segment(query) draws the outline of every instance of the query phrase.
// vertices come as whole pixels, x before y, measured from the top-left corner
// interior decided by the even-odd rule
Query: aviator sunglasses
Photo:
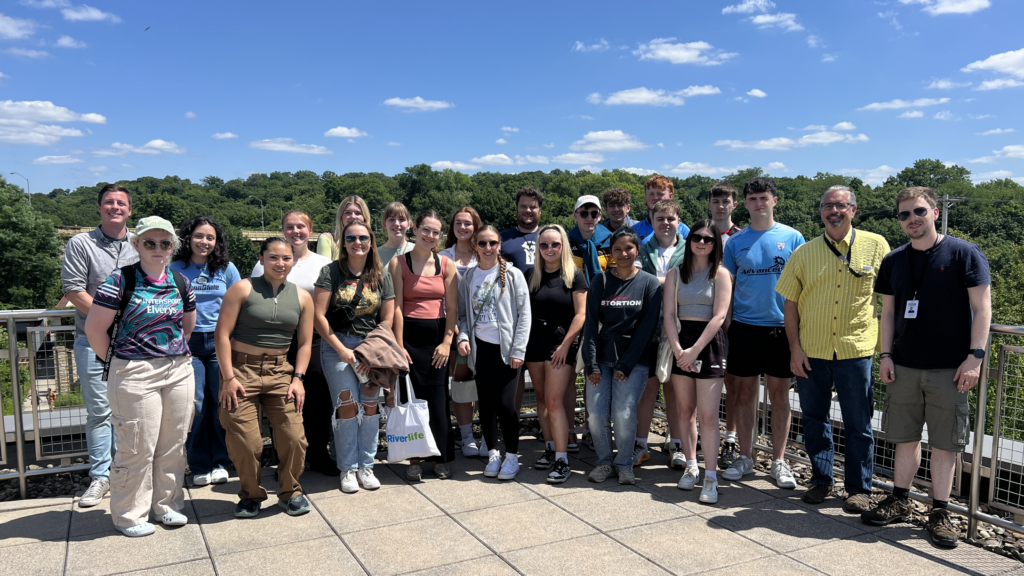
[[[915,216],[920,217],[924,217],[929,211],[929,209],[924,207],[915,207],[912,211]],[[903,222],[910,218],[911,211],[900,211],[897,215],[898,221]]]
[[[142,240],[142,246],[146,249],[151,251],[156,249],[158,245],[157,241],[148,238]],[[172,241],[166,240],[159,241],[159,246],[161,250],[168,251],[172,249],[174,245]]]

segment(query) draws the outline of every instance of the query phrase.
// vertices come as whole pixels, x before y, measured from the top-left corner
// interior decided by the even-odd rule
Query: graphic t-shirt
[[[803,236],[795,229],[776,222],[770,230],[760,231],[747,227],[732,236],[724,249],[723,264],[736,279],[733,310],[733,318],[742,323],[759,326],[784,327],[783,309],[786,298],[776,292],[775,288],[784,267],[795,249],[805,243]]]
[[[550,330],[563,329],[562,336],[566,333],[576,313],[573,298],[573,292],[588,290],[588,283],[582,270],[577,268],[573,277],[571,288],[567,288],[561,274],[560,270],[554,273],[543,271],[540,284],[537,290],[530,293],[530,299],[532,322],[532,327],[536,329],[543,326],[542,321],[548,321],[545,329]],[[526,280],[528,287],[534,272],[534,268],[526,273]]]
[[[534,266],[536,254],[536,242],[538,231],[527,233],[521,232],[517,227],[501,232],[500,237],[502,242],[501,249],[501,257],[510,262],[525,275],[526,271]]]
[[[185,303],[181,299],[170,272],[166,273],[162,279],[150,279],[137,264],[133,268],[136,278],[135,290],[124,312],[114,343],[114,354],[120,359],[133,360],[168,357],[189,354],[189,349],[183,335],[183,314],[196,310],[196,300],[189,282],[186,281]],[[120,269],[116,269],[97,290],[93,305],[115,310],[119,308],[124,282]]]
[[[286,279],[293,284],[305,290],[312,296],[315,284],[319,278],[323,268],[332,262],[331,259],[316,253],[309,253],[307,259],[294,261],[293,266]],[[264,267],[261,263],[257,261],[250,276],[250,277],[256,277],[264,275]]]
[[[894,315],[895,329],[892,352],[893,362],[911,368],[929,370],[958,368],[968,354],[973,313],[967,289],[990,284],[989,263],[977,246],[969,242],[946,235],[936,246],[924,251],[914,250],[909,243],[892,251],[882,260],[875,285],[875,292],[895,297]],[[907,301],[914,299],[915,277],[917,288],[916,298],[919,302],[917,318],[905,318]]]
[[[385,268],[380,285],[376,290],[364,284],[362,291],[362,296],[356,307],[356,313],[350,331],[363,337],[374,329],[380,321],[380,308],[383,301],[395,299],[392,276]],[[327,312],[330,313],[340,306],[350,303],[354,297],[359,278],[352,275],[347,269],[343,271],[336,260],[323,267],[315,286],[332,292]]]
[[[241,279],[238,271],[234,264],[229,262],[226,268],[219,269],[215,272],[211,273],[207,264],[201,266],[182,260],[176,260],[169,265],[170,269],[179,272],[188,279],[196,298],[197,319],[195,328],[195,332],[214,332],[225,293],[233,284]]]
[[[471,304],[476,316],[476,321],[473,331],[475,337],[485,342],[496,344],[500,343],[498,326],[497,309],[497,300],[501,292],[501,288],[499,274],[500,266],[496,265],[486,271],[479,269],[474,273],[470,291]]]

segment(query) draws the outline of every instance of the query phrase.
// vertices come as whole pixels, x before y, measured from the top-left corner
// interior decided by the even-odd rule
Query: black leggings
[[[506,452],[512,454],[517,454],[520,432],[519,415],[515,405],[515,399],[518,383],[519,369],[513,369],[503,361],[499,345],[489,343],[476,339],[476,357],[475,362],[479,412],[482,432],[488,446],[493,449],[497,448],[497,432],[496,419],[500,421]]]

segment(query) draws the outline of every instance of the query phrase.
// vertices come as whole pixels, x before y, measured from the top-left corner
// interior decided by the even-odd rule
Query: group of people
[[[261,242],[259,262],[245,280],[230,261],[222,226],[205,215],[188,219],[178,232],[160,216],[141,217],[130,235],[131,194],[121,186],[109,184],[99,192],[100,227],[69,240],[63,270],[64,293],[76,309],[75,357],[86,406],[91,483],[78,504],[93,507],[109,490],[114,525],[128,537],[151,534],[153,520],[169,525],[184,524],[182,487],[187,464],[194,485],[225,483],[232,464],[241,482],[235,516],[254,517],[267,497],[260,474],[263,443],[257,409],[270,420],[278,461],[278,504],[293,516],[310,511],[299,480],[305,468],[339,477],[345,494],[381,486],[374,475],[383,388],[388,405],[406,399],[405,374],[429,412],[429,428],[439,455],[410,461],[405,477],[418,482],[427,463],[437,478],[451,478],[458,436],[464,456],[487,458],[484,476],[512,481],[520,470],[518,447],[525,372],[533,385],[546,450],[532,466],[549,471],[547,482],[562,483],[572,476],[568,454],[580,451],[575,424],[577,372],[584,372],[584,440],[598,455],[588,480],[635,483],[634,468],[651,458],[648,437],[659,391],[664,395],[669,432],[664,449],[684,491],[701,484],[700,502],[717,503],[719,477],[735,481],[751,474],[759,380],[763,377],[772,412],[772,477],[781,489],[797,487],[784,456],[791,425],[789,395],[795,379],[812,478],[803,500],[819,505],[834,485],[831,416],[835,389],[845,435],[845,510],[877,525],[909,518],[908,490],[920,463],[922,428],[927,422],[934,498],[928,528],[937,544],[955,547],[958,538],[946,510],[956,458],[967,442],[967,392],[978,380],[991,313],[988,264],[976,245],[936,233],[937,199],[931,188],[906,188],[896,199],[897,219],[911,242],[891,252],[883,236],[852,227],[858,204],[854,189],[829,187],[819,205],[825,234],[810,240],[773,217],[779,194],[772,178],[754,177],[742,189],[721,181],[707,191],[710,217],[686,226],[670,179],[656,175],[645,182],[646,218],[632,220],[630,193],[620,188],[578,198],[573,209],[574,229],[539,224],[545,195],[531,186],[516,193],[517,226],[499,233],[467,205],[446,218],[429,208],[414,217],[397,201],[382,213],[387,242],[378,245],[367,204],[358,196],[345,197],[338,207],[335,228],[310,251],[311,217],[298,209],[283,214],[282,235]],[[872,356],[881,345],[881,380],[888,385],[882,427],[897,446],[895,492],[873,505]],[[751,220],[742,230],[732,222],[732,213],[742,199]],[[718,411],[725,387],[726,433],[721,437]],[[882,295],[881,333],[876,320],[875,293]],[[473,435],[474,401],[483,439]]]

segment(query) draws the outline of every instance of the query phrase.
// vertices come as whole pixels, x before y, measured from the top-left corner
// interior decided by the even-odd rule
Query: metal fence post
[[[17,323],[15,317],[9,316],[7,320],[8,343],[11,372],[13,413],[15,426],[15,442],[20,495],[23,500],[27,497],[27,483],[24,452],[24,435],[22,415],[22,397],[21,399],[19,364],[20,356],[17,339]]]
[[[988,333],[985,350],[986,355],[982,363],[982,370],[979,380],[974,445],[972,459],[970,493],[968,507],[968,538],[977,539],[978,521],[976,515],[980,506],[980,490],[981,470],[983,463],[984,440],[987,411],[987,394],[990,354],[992,343],[992,332]]]

